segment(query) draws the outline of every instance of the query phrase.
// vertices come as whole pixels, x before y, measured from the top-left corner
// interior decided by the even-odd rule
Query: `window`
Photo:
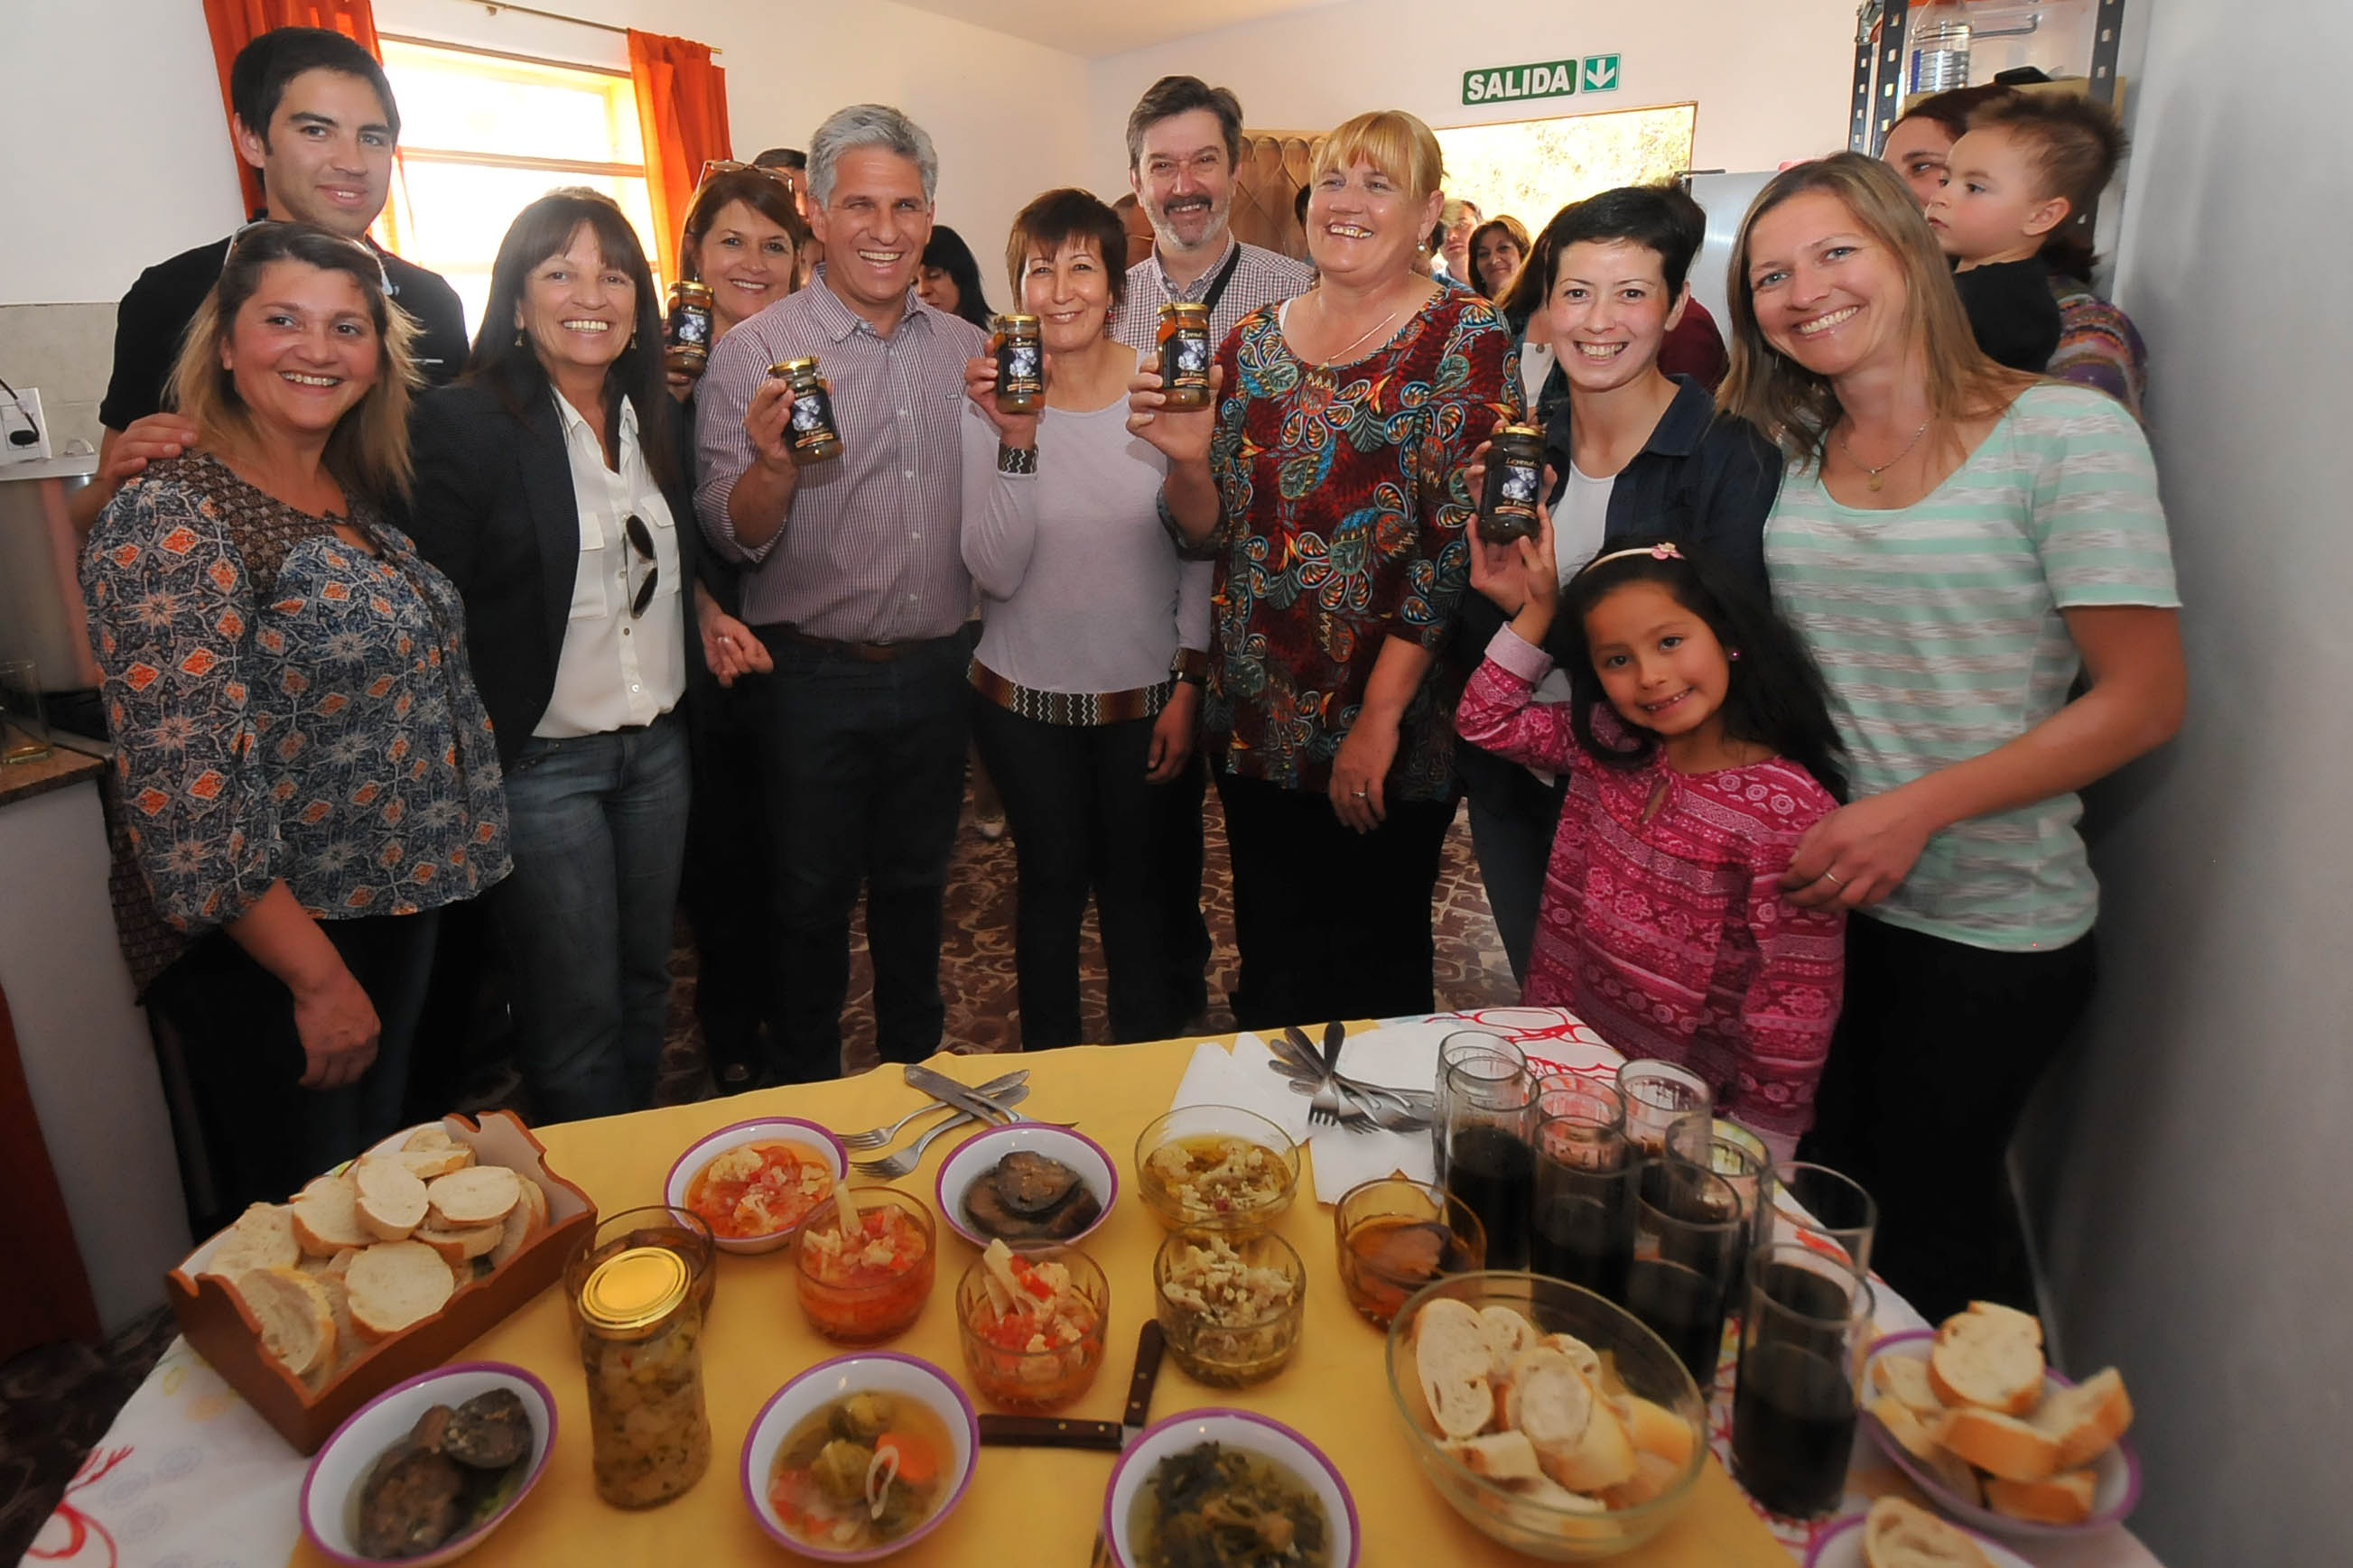
[[[1436,131],[1447,169],[1446,194],[1471,200],[1487,218],[1508,214],[1520,219],[1534,236],[1564,205],[1608,188],[1673,179],[1690,169],[1697,105],[1688,104]]]
[[[383,62],[401,109],[403,179],[378,226],[378,238],[405,258],[443,275],[461,296],[470,330],[480,323],[497,247],[519,209],[556,185],[583,185],[613,196],[634,225],[649,258],[655,256],[640,126],[633,86],[628,73],[385,37],[381,37]]]

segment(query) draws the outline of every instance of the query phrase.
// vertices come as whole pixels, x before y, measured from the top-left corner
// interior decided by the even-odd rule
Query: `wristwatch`
[[[1000,442],[997,461],[997,472],[1008,475],[1034,475],[1037,471],[1038,452],[1036,448],[1015,448]]]
[[[1206,650],[1179,647],[1172,674],[1177,682],[1200,687],[1205,686],[1208,661]]]

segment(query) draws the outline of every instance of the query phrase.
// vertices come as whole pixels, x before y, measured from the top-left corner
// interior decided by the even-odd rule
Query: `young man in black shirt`
[[[357,43],[332,30],[289,26],[262,34],[240,52],[230,69],[235,140],[245,160],[261,173],[269,220],[309,222],[364,241],[385,200],[399,121],[391,89],[379,63]],[[119,306],[112,374],[99,414],[104,429],[97,479],[73,499],[74,521],[86,533],[112,493],[153,458],[177,455],[195,435],[184,420],[163,410],[164,391],[186,327],[221,272],[228,243],[227,237],[146,268]],[[469,353],[460,300],[443,278],[379,250],[389,295],[420,324],[414,353],[428,383],[454,380]]]

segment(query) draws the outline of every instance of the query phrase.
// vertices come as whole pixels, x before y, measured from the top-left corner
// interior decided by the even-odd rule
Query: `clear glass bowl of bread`
[[[1524,1271],[1487,1271],[1444,1278],[1419,1291],[1398,1311],[1388,1336],[1386,1365],[1393,1400],[1422,1473],[1474,1528],[1516,1552],[1560,1562],[1600,1559],[1630,1550],[1656,1535],[1685,1505],[1706,1459],[1705,1405],[1692,1377],[1662,1340],[1621,1308],[1582,1288]]]

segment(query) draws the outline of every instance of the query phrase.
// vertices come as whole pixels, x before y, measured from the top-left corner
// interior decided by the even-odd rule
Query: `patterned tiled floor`
[[[83,1458],[173,1337],[171,1319],[160,1309],[99,1350],[75,1345],[47,1347],[0,1365],[0,1565],[21,1555]],[[1010,840],[987,841],[973,828],[968,807],[951,871],[943,966],[949,1041],[962,1051],[992,1052],[1014,1048],[1018,1041],[1012,942],[1015,857]],[[1516,995],[1472,856],[1467,826],[1460,816],[1444,847],[1437,900],[1437,993],[1441,1008],[1507,1004]],[[664,1104],[690,1101],[709,1095],[711,1082],[692,1008],[694,953],[683,942],[675,960],[670,1020],[658,1097]],[[1208,875],[1205,897],[1214,942],[1208,1033],[1233,1027],[1223,999],[1235,973],[1230,889],[1219,805],[1213,792],[1208,799]],[[854,936],[855,960],[845,1024],[845,1066],[853,1072],[874,1064],[871,984],[861,933]],[[1090,915],[1082,952],[1082,1005],[1091,1037],[1103,1034],[1103,978]]]

